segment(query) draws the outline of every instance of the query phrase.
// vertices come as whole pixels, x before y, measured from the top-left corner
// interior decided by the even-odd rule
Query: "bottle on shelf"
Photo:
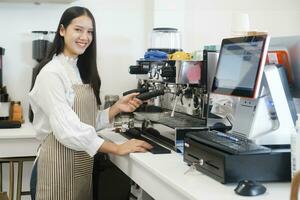
[[[22,123],[24,122],[23,115],[23,113],[21,103],[20,101],[12,101],[11,104],[11,115],[10,120],[14,121],[18,121]]]

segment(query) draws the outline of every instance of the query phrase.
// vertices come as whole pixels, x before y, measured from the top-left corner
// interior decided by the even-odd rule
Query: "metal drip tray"
[[[153,122],[159,123],[172,128],[194,127],[201,127],[206,126],[206,120],[199,119],[191,116],[176,112],[172,118],[171,115],[171,111],[167,111],[167,112],[156,113],[142,112],[134,113],[136,119],[139,120],[149,120]]]

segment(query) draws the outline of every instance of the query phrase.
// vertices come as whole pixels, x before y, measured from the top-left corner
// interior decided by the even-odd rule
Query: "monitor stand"
[[[291,133],[295,132],[294,128],[296,111],[294,104],[291,104],[292,98],[288,89],[288,83],[285,76],[281,74],[285,72],[283,70],[274,65],[267,65],[264,70],[264,74],[260,98],[252,99],[240,98],[236,108],[232,132],[239,135],[245,136],[260,145],[290,145]],[[283,89],[287,87],[287,90]]]

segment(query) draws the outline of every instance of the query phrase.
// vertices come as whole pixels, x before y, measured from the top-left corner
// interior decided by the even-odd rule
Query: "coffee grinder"
[[[32,31],[32,38],[33,36],[32,45],[32,58],[36,60],[36,61],[40,63],[46,56],[52,44],[54,34],[56,33],[52,31]]]
[[[32,58],[38,62],[38,63],[33,69],[32,73],[31,90],[33,86],[37,75],[39,71],[39,65],[42,60],[46,57],[52,45],[53,40],[55,33],[54,31],[32,31],[32,38],[33,36],[32,43]],[[29,107],[29,121],[32,122],[33,120],[33,113],[31,109],[31,107]]]

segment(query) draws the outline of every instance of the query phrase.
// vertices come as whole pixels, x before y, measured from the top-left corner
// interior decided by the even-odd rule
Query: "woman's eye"
[[[83,31],[81,29],[77,28],[75,28],[75,31],[79,32]]]

